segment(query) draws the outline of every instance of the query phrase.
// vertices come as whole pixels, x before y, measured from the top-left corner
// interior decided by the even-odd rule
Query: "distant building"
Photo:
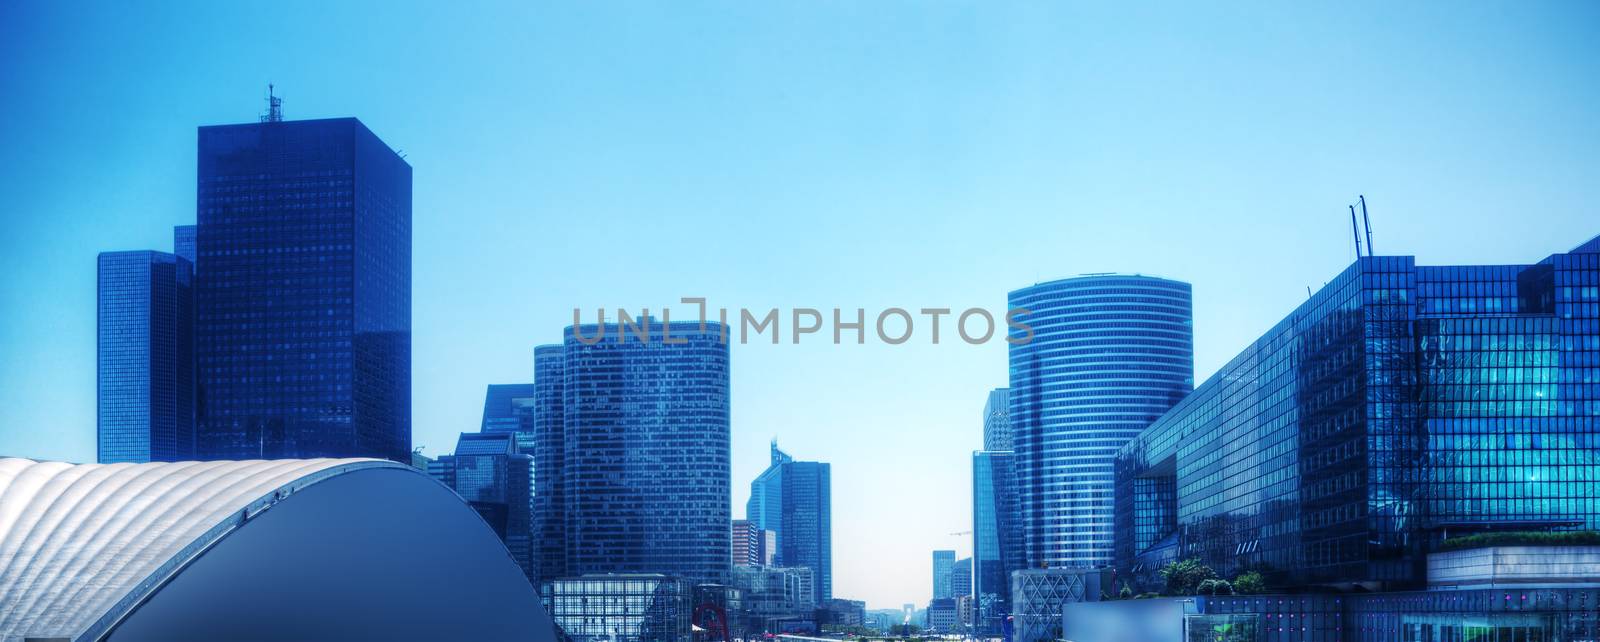
[[[973,559],[969,557],[957,560],[952,566],[950,575],[951,579],[951,596],[956,598],[971,595],[972,591],[973,579],[972,569]]]
[[[831,598],[820,607],[819,611],[823,616],[818,618],[818,625],[840,627],[858,627],[865,626],[865,602],[861,601],[835,598]]]
[[[983,412],[983,423],[984,451],[1011,451],[1013,447],[1012,430],[1009,415],[1009,388],[996,388],[989,393]]]
[[[733,520],[731,532],[732,561],[735,566],[765,566],[770,565],[766,542],[769,538],[770,532],[759,528],[756,523],[749,520]]]
[[[280,121],[201,127],[198,131],[196,257],[196,353],[199,391],[199,456],[208,459],[258,459],[372,456],[408,464],[411,452],[412,167],[354,117],[322,120]]]
[[[193,346],[193,268],[184,257],[153,251],[101,252],[97,262],[97,459],[101,463],[195,460],[195,380]]]
[[[183,225],[174,227],[174,254],[189,261],[191,265],[195,264],[197,259],[196,242],[196,225]]]
[[[972,559],[974,626],[979,633],[991,635],[1000,634],[1011,605],[1011,572],[1024,568],[1016,493],[1016,480],[1013,467],[1014,455],[1010,452],[979,451],[973,454],[973,529],[974,555]]]
[[[490,384],[487,388],[480,432],[515,432],[520,451],[531,454],[536,450],[535,423],[535,410],[536,396],[534,384]]]
[[[927,628],[937,633],[949,633],[958,630],[959,618],[956,600],[952,598],[939,598],[930,601],[927,611]]]
[[[540,580],[533,555],[531,528],[532,524],[533,458],[519,451],[514,433],[481,433],[462,433],[450,461],[453,465],[453,473],[449,476],[453,489],[476,510],[503,540],[512,556],[532,581]]]
[[[750,632],[778,632],[786,630],[782,623],[802,621],[814,623],[814,611],[818,605],[814,600],[814,581],[811,569],[802,567],[770,567],[736,566],[733,570],[733,586],[740,590],[747,628]]]
[[[676,642],[689,639],[691,632],[691,585],[680,579],[660,574],[631,573],[627,574],[591,574],[543,582],[540,591],[544,609],[572,642]]]
[[[1017,318],[1032,327],[1031,340],[1009,344],[1009,410],[1026,566],[1033,569],[1103,566],[1113,559],[1113,462],[1118,449],[1180,400],[1193,386],[1192,290],[1188,283],[1138,275],[1091,275],[1036,284],[1009,293],[1009,308],[1029,310]]]
[[[776,548],[773,563],[783,566],[812,568],[816,578],[814,602],[823,603],[832,596],[831,466],[827,463],[796,461],[778,448],[776,441],[771,444],[770,466],[751,484],[751,495],[746,508],[746,517],[763,529],[774,532]]]
[[[935,600],[950,598],[954,595],[952,579],[952,574],[955,562],[955,550],[934,550],[932,554],[932,593]]]
[[[540,477],[561,485],[565,574],[576,575],[599,573],[666,573],[692,583],[727,584],[731,567],[730,502],[729,346],[721,340],[724,326],[691,322],[666,324],[645,318],[635,323],[570,326],[564,331],[561,460],[554,470],[540,467]],[[539,369],[540,353],[536,351],[536,405],[543,410],[544,371]],[[541,425],[540,444],[548,438]]]

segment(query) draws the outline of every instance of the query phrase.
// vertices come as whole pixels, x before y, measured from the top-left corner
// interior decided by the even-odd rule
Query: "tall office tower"
[[[200,457],[215,459],[344,457],[375,457],[410,462],[410,385],[412,168],[355,118],[200,127],[199,131],[196,249]]]
[[[973,558],[960,558],[952,565],[951,576],[951,597],[960,598],[971,595],[972,585],[972,566]]]
[[[1010,410],[1025,561],[1029,568],[1099,567],[1112,562],[1112,525],[1113,461],[1117,450],[1189,392],[1193,382],[1191,287],[1186,283],[1144,276],[1092,275],[1038,284],[1009,293],[1009,307],[1029,310],[1018,318],[1032,327],[1031,339],[1009,345]]]
[[[932,599],[937,600],[951,598],[953,594],[952,578],[951,577],[955,561],[955,550],[934,550],[932,554]]]
[[[728,583],[731,556],[729,348],[721,339],[725,326],[695,322],[666,324],[646,318],[635,324],[569,326],[564,333],[564,458],[561,465],[566,531],[567,574],[645,572],[670,574],[697,583]]]
[[[103,252],[98,256],[97,357],[97,414],[98,460],[103,463],[191,460],[195,457],[192,269],[190,263],[182,257],[154,251]]]
[[[1025,568],[1018,521],[1016,483],[1013,467],[1014,454],[1006,451],[978,451],[973,454],[973,567],[974,623],[979,633],[1000,633],[1011,608],[1011,572]]]
[[[733,520],[731,531],[731,554],[732,564],[736,566],[762,566],[762,544],[763,530],[753,522],[749,520]]]
[[[189,261],[192,267],[197,260],[196,249],[196,226],[192,225],[174,226],[174,254]]]
[[[1417,589],[1429,581],[1427,565],[1441,538],[1501,530],[1600,530],[1600,504],[1593,483],[1600,456],[1600,241],[1598,237],[1569,252],[1522,265],[1421,266],[1410,256],[1363,256],[1274,326],[1120,452],[1117,462],[1118,563],[1130,572],[1177,558],[1199,558],[1225,577],[1244,569],[1260,569],[1269,585]],[[1465,591],[1448,602],[1482,604]]]
[[[461,433],[454,452],[449,461],[453,469],[449,477],[451,487],[480,514],[507,546],[508,550],[532,582],[538,578],[532,546],[531,500],[533,463],[531,456],[519,452],[513,432],[480,432],[476,433]]]
[[[564,428],[564,348],[558,344],[537,346],[534,351],[534,447],[533,451],[535,476],[533,531],[535,535],[538,576],[544,580],[566,577],[566,522],[563,466],[565,445]]]
[[[983,423],[984,451],[1009,451],[1013,449],[1012,429],[1009,417],[1009,388],[996,388],[989,393],[983,412]]]
[[[770,466],[751,484],[751,495],[746,508],[747,518],[757,523],[759,527],[776,533],[776,565],[809,568],[814,572],[815,603],[824,603],[832,597],[831,548],[831,468],[829,463],[797,461],[779,449],[775,440],[771,443]]]

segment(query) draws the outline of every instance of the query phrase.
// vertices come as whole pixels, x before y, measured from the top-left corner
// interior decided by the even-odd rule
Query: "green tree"
[[[1232,588],[1235,594],[1244,595],[1252,595],[1265,593],[1267,589],[1263,577],[1259,572],[1253,571],[1249,571],[1239,575],[1234,579]]]
[[[1170,563],[1162,568],[1160,572],[1165,581],[1165,592],[1169,595],[1195,595],[1201,582],[1218,578],[1215,571],[1198,560],[1193,558]]]

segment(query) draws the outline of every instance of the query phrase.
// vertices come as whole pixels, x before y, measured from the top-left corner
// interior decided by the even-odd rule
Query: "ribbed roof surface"
[[[132,464],[71,464],[8,458],[0,460],[0,642],[27,637],[98,638],[138,603],[212,543],[275,502],[316,481],[359,468],[400,466],[387,461],[350,459],[188,462]]]

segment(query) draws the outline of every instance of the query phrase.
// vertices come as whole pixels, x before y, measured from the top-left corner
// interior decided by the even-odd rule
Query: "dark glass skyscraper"
[[[997,388],[990,392],[983,411],[983,449],[987,451],[1013,451],[1012,427],[1009,415],[1009,388]]]
[[[1187,283],[1139,275],[1090,275],[1038,284],[1009,293],[1009,307],[1029,310],[1018,317],[1032,327],[1031,341],[1009,345],[1011,420],[1025,561],[1030,568],[1098,567],[1112,562],[1113,460],[1117,450],[1189,392],[1193,381],[1191,288]]]
[[[196,246],[200,456],[215,459],[370,456],[410,462],[411,167],[355,118],[202,127],[199,131]]]
[[[192,268],[188,260],[172,254],[150,251],[103,252],[98,256],[97,355],[97,407],[98,460],[103,463],[191,460],[195,456]]]
[[[797,461],[779,449],[775,441],[771,444],[770,465],[751,485],[751,496],[747,503],[746,517],[760,528],[775,532],[776,547],[775,563],[784,567],[804,567],[812,570],[813,579],[814,603],[821,604],[832,598],[831,547],[831,468],[829,463]]]
[[[564,450],[560,473],[564,492],[566,572],[569,576],[596,573],[660,572],[696,583],[729,583],[731,560],[729,348],[721,339],[724,326],[694,322],[665,324],[647,319],[637,325],[588,325],[567,327],[564,340]]]
[[[951,576],[956,558],[955,550],[934,550],[932,554],[932,600],[950,599],[953,595]]]
[[[1426,554],[1444,537],[1497,530],[1592,530],[1600,527],[1596,448],[1600,446],[1600,243],[1599,239],[1531,265],[1417,266],[1412,256],[1362,257],[1256,341],[1119,453],[1117,479],[1118,562],[1135,575],[1168,559],[1197,556],[1226,576],[1243,569],[1260,570],[1271,585],[1416,589],[1424,582]]]
[[[1010,572],[1024,568],[1020,529],[1017,523],[1016,480],[1013,467],[1013,454],[1008,451],[978,451],[973,454],[973,565],[974,625],[980,633],[999,633],[1011,605]]]
[[[191,266],[197,261],[196,247],[196,225],[184,225],[174,227],[174,254],[190,262]]]
[[[449,485],[478,512],[504,542],[512,556],[532,581],[537,577],[532,543],[531,528],[533,462],[531,456],[520,452],[513,432],[481,432],[477,433],[461,433],[454,452],[448,461],[454,470],[449,476]]]

